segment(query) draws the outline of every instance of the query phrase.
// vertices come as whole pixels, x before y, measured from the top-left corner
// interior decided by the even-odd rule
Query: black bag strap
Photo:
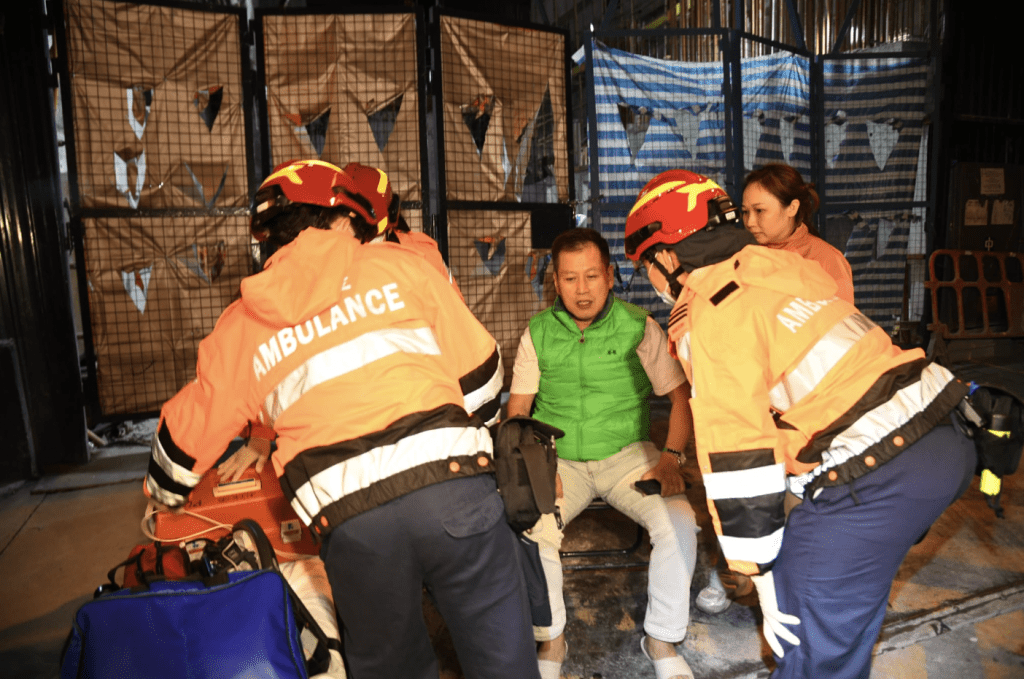
[[[521,415],[507,418],[501,422],[499,426],[507,426],[516,425],[524,428],[529,425],[535,433],[551,439],[561,438],[565,435],[564,431],[556,427],[530,417]]]
[[[167,553],[179,548],[174,545],[165,545],[159,542],[154,542],[155,552],[155,563],[153,571],[145,571],[141,563],[146,550],[140,550],[115,566],[107,573],[107,577],[114,590],[122,588],[116,581],[117,570],[124,566],[126,574],[128,568],[134,566],[136,578],[140,584],[148,586],[149,583],[166,579],[164,571],[163,559]]]
[[[137,573],[142,573],[141,563],[142,553],[141,549],[133,555],[116,565],[107,573],[107,577],[114,590],[122,588],[117,582],[116,577],[117,571],[122,567],[126,568],[130,565],[134,564],[137,569]]]
[[[534,440],[531,426],[523,427],[523,439],[519,447],[527,472],[531,489],[539,511],[543,514],[555,512],[556,488],[550,473],[550,464],[546,447]]]
[[[309,630],[316,640],[317,644],[310,658],[306,660],[307,671],[310,676],[327,672],[330,665],[330,650],[336,650],[344,659],[343,646],[341,640],[328,637],[314,617],[288,582],[275,563],[275,570],[281,578],[291,601],[297,624],[300,630],[304,628]]]

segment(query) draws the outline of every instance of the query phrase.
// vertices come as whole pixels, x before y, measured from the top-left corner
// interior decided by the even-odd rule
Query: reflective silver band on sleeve
[[[203,475],[197,474],[186,468],[174,462],[165,451],[158,435],[153,435],[151,450],[152,457],[160,468],[175,482],[182,485],[193,489],[200,481]]]
[[[152,498],[158,502],[169,507],[177,507],[185,504],[187,500],[185,496],[168,491],[157,484],[151,476],[146,476],[146,488]]]
[[[733,471],[715,472],[702,475],[707,497],[712,500],[747,498],[783,492],[786,490],[786,473],[784,464],[780,463],[769,466]]]
[[[464,396],[464,408],[469,413],[474,413],[478,411],[487,403],[499,398],[503,386],[504,376],[503,360],[500,354],[500,346],[495,346],[498,353],[497,367],[487,383]],[[500,414],[500,410],[489,421],[485,423],[489,426],[496,423]]]
[[[759,564],[768,564],[774,562],[780,550],[784,532],[784,528],[780,528],[770,535],[757,538],[744,538],[725,536],[719,536],[719,541],[725,558],[732,561],[747,561]]]
[[[816,343],[793,369],[783,376],[782,380],[769,391],[770,405],[780,412],[785,412],[807,395],[812,392],[828,373],[849,351],[862,338],[877,325],[861,313],[854,313],[839,321],[822,337]]]

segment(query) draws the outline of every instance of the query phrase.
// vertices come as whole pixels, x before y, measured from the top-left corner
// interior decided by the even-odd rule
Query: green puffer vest
[[[530,319],[530,334],[538,356],[540,379],[533,417],[564,430],[566,435],[557,442],[558,457],[571,460],[602,460],[616,453],[625,445],[649,439],[649,396],[653,388],[635,350],[644,336],[647,310],[609,296],[609,301],[597,319],[581,332],[560,301]]]

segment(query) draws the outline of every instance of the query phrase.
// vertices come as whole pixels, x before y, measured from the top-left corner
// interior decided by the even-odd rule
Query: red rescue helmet
[[[344,172],[352,178],[356,187],[356,193],[369,202],[374,219],[368,220],[369,225],[377,227],[377,236],[389,228],[394,228],[398,217],[398,202],[394,200],[392,188],[387,174],[380,169],[353,162],[345,166]],[[392,216],[392,204],[395,208]]]
[[[370,223],[376,223],[371,206],[359,194],[355,181],[339,167],[323,161],[313,159],[291,160],[276,166],[270,175],[262,182],[253,199],[250,228],[254,238],[261,241],[268,237],[267,224],[282,212],[297,204],[310,204],[328,208],[345,207]]]
[[[626,220],[625,235],[625,255],[635,262],[652,246],[675,244],[702,229],[738,221],[741,213],[717,183],[702,175],[687,170],[677,169],[662,172],[649,181],[641,191]]]

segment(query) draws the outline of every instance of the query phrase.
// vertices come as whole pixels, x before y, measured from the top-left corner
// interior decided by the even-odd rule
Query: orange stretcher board
[[[231,526],[245,518],[253,519],[263,528],[280,561],[290,561],[301,557],[319,554],[319,544],[315,542],[307,526],[301,521],[284,496],[273,466],[269,462],[259,474],[253,466],[246,470],[238,481],[221,483],[215,467],[208,471],[194,489],[183,509],[211,520],[207,521],[187,514],[164,511],[156,513],[154,534],[159,540],[171,542],[178,541],[210,528],[211,521]],[[204,533],[202,537],[217,539],[227,534],[227,529],[219,528]]]

